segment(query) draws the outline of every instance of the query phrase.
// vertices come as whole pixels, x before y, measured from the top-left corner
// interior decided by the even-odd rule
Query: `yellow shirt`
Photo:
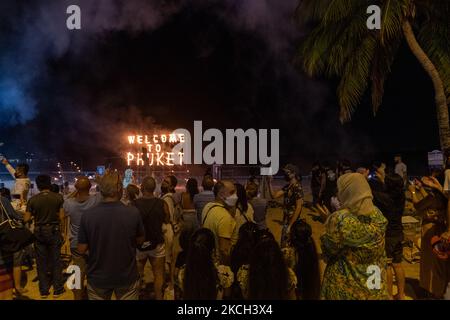
[[[216,248],[216,253],[218,253],[219,237],[230,239],[233,246],[237,241],[235,232],[236,226],[236,222],[228,210],[221,204],[215,202],[211,202],[206,204],[202,212],[202,217],[203,227],[211,230],[215,236]]]

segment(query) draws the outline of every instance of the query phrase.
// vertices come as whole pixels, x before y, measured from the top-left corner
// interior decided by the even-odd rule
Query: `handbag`
[[[34,236],[32,232],[28,229],[25,226],[22,222],[10,218],[6,209],[1,200],[0,201],[0,208],[2,215],[2,219],[0,225],[0,251],[5,254],[12,254],[21,250],[34,242]]]

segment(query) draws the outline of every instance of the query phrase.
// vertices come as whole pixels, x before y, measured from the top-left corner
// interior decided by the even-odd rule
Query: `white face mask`
[[[236,205],[238,198],[237,194],[235,192],[234,194],[224,199],[224,203],[225,202],[227,206],[232,207],[234,207]]]

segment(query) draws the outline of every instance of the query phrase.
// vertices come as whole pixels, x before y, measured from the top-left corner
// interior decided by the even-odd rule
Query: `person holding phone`
[[[437,235],[445,239],[445,233],[448,229],[448,219],[447,215],[448,199],[443,193],[443,189],[437,179],[430,177],[423,177],[421,180],[415,179],[409,184],[408,189],[411,194],[414,206],[422,219],[421,253],[420,262],[420,286],[437,298],[443,298],[445,292],[449,281],[450,271],[450,260],[440,260],[433,252],[433,248],[430,240]]]

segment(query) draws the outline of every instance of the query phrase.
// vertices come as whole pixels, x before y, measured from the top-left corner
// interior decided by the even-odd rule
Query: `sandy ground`
[[[407,281],[406,292],[409,299],[416,299],[417,297],[414,288],[416,286],[419,276],[419,264],[411,264],[405,261],[403,263],[406,273]],[[267,217],[267,226],[274,234],[277,239],[280,239],[281,231],[282,211],[279,209],[269,209]],[[324,231],[324,225],[321,223],[314,220],[312,216],[313,212],[305,208],[303,211],[302,215],[312,227],[313,231],[313,237],[316,242],[317,247],[320,253],[320,245],[319,240]],[[26,288],[28,291],[23,299],[31,299],[40,300],[37,281],[32,283],[32,281],[36,276],[36,271],[35,267],[32,271],[25,272],[27,280]],[[152,277],[150,265],[147,265],[145,273],[145,277],[147,282],[151,281]],[[68,290],[66,293],[56,300],[72,300],[72,293]],[[321,261],[321,270],[322,274],[325,267],[324,261]],[[52,300],[51,294],[47,300]]]

